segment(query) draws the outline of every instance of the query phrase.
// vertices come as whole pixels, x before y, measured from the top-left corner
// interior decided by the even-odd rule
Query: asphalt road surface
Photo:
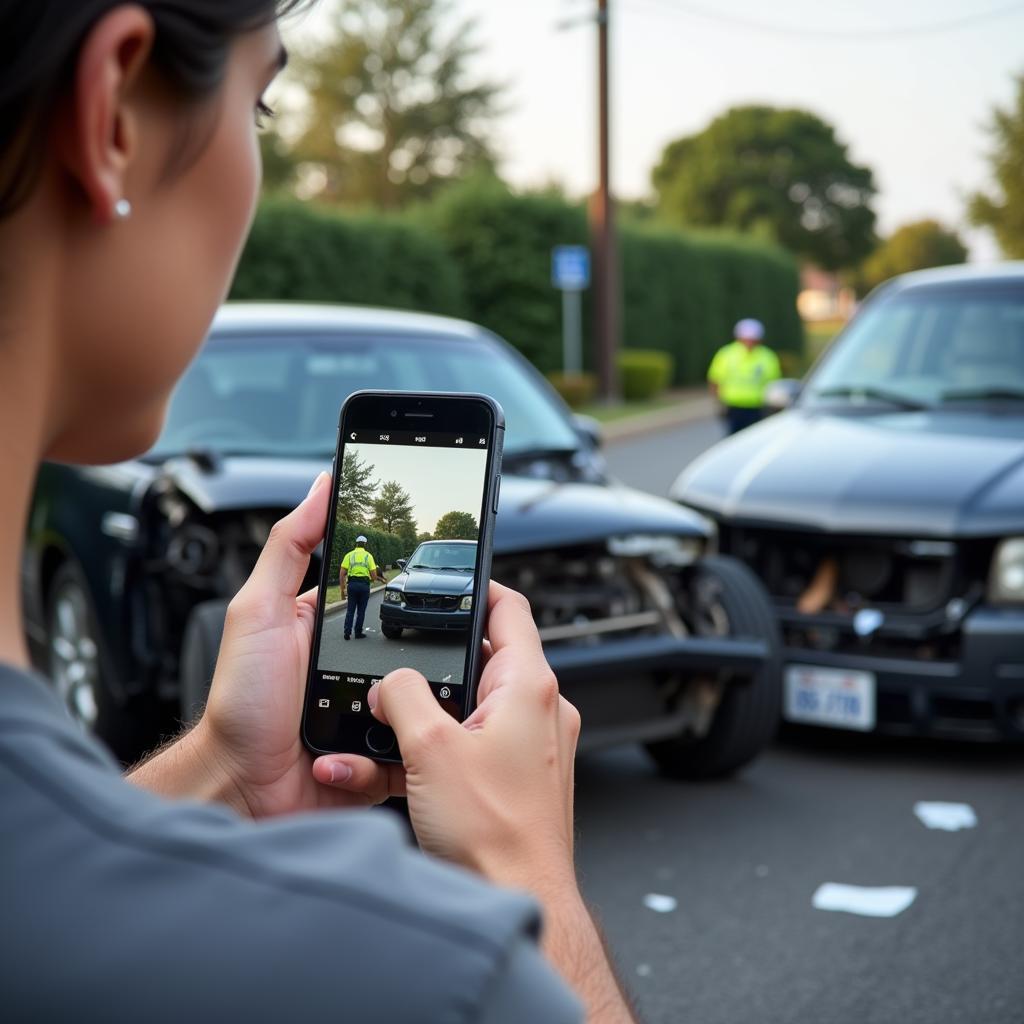
[[[1024,1012],[1024,749],[896,741],[818,730],[787,737],[736,778],[711,784],[681,784],[660,779],[638,746],[581,757],[577,770],[578,854],[585,893],[598,914],[623,977],[643,1020],[655,1024],[1022,1024]],[[626,481],[663,494],[674,474],[661,460],[686,461],[718,428],[706,421],[609,450],[613,472]],[[824,883],[913,888],[917,892],[910,906],[894,917],[870,917],[813,908],[813,895]],[[976,815],[976,826],[952,833],[926,827],[914,813],[919,800],[967,803]]]
[[[698,455],[724,436],[724,427],[716,417],[685,424],[681,427],[608,445],[605,452],[611,474],[619,480],[659,496],[667,496],[670,487],[683,468]]]
[[[365,640],[343,640],[345,611],[341,609],[325,618],[321,642],[319,665],[320,671],[344,671],[366,675],[382,676],[399,667],[414,667],[430,681],[460,683],[464,667],[466,636],[458,632],[425,632],[406,629],[399,640],[388,640],[380,631],[380,608],[383,590],[370,595],[364,623]]]

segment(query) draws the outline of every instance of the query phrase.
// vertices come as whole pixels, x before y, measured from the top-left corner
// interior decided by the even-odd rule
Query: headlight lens
[[[1005,539],[998,546],[993,560],[989,583],[989,600],[995,603],[1024,603],[1024,537]]]
[[[460,610],[465,611],[470,611],[472,607],[472,601],[473,599],[471,595],[462,598],[460,605]]]
[[[397,590],[385,590],[384,600],[389,603],[400,603],[402,599],[402,593]]]

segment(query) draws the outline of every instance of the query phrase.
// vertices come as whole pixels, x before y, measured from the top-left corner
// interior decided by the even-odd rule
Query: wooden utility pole
[[[610,172],[609,27],[608,0],[598,0],[599,140],[599,178],[598,189],[591,206],[591,230],[594,255],[594,283],[596,360],[601,396],[606,403],[618,398],[617,356],[620,331],[620,291],[614,203],[611,190]]]

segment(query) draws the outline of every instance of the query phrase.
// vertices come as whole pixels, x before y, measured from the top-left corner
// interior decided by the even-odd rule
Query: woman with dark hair
[[[195,353],[229,284],[253,211],[261,173],[253,121],[266,112],[261,95],[284,61],[276,18],[300,3],[265,0],[0,0],[0,480],[0,902],[4,908],[0,979],[5,1015],[18,1020],[274,1020],[329,1015],[357,1021],[565,1021],[578,1019],[579,1005],[534,946],[544,908],[543,952],[581,996],[591,1021],[630,1019],[576,885],[572,857],[572,768],[580,718],[558,694],[524,599],[493,584],[490,595],[490,654],[477,711],[466,728],[442,711],[421,676],[408,670],[392,674],[370,692],[372,710],[397,731],[406,760],[402,770],[341,754],[312,761],[299,742],[299,720],[315,600],[297,592],[326,519],[330,480],[322,474],[301,506],[275,526],[253,575],[231,604],[209,704],[197,726],[123,778],[105,752],[71,725],[46,683],[31,673],[20,622],[18,559],[39,460],[108,464],[144,452],[158,435],[171,389]],[[420,845],[455,868],[410,850],[391,817],[354,810],[405,792]],[[534,896],[493,887],[470,873]]]

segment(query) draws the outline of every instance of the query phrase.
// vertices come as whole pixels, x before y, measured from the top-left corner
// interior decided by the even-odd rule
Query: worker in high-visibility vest
[[[375,578],[380,582],[385,582],[383,575],[379,571],[372,555],[365,547],[367,540],[365,536],[361,535],[356,538],[356,547],[347,553],[341,561],[339,575],[339,583],[343,594],[347,586],[348,601],[344,625],[344,639],[349,640],[353,634],[353,621],[355,630],[354,634],[356,639],[362,639],[366,637],[363,631],[364,619],[371,588],[371,581]]]
[[[776,353],[762,343],[764,336],[764,325],[756,319],[743,319],[736,324],[734,330],[735,340],[718,351],[711,364],[707,375],[712,395],[720,401],[729,434],[733,434],[761,420],[766,386],[782,376],[779,361]]]

